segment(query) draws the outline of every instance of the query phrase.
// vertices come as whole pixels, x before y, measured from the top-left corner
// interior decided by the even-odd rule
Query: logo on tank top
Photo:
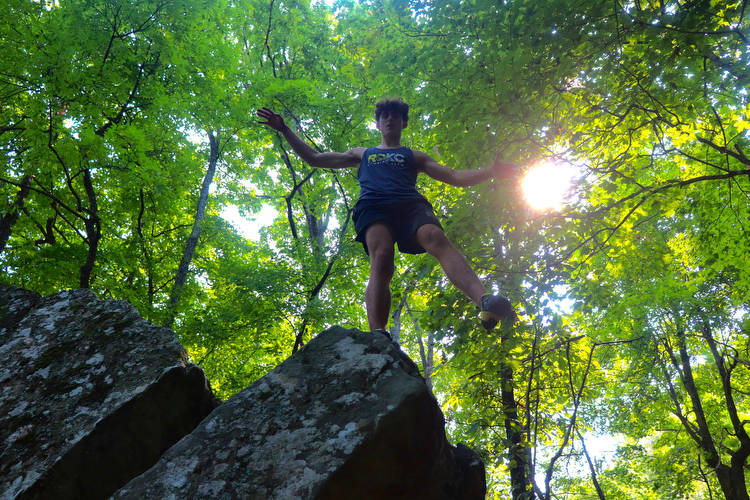
[[[394,153],[390,152],[388,153],[375,153],[371,154],[368,158],[368,165],[373,167],[382,166],[390,163],[394,166],[399,167],[403,166],[406,161],[406,156],[402,153]]]

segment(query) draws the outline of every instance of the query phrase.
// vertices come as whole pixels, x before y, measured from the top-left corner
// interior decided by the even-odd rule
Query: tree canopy
[[[529,170],[542,163],[576,172],[564,207],[539,211],[528,205],[517,183],[496,181],[463,190],[421,178],[418,189],[431,200],[449,236],[488,285],[509,296],[522,317],[516,327],[489,335],[479,328],[475,309],[428,256],[399,255],[393,286],[392,328],[406,351],[421,367],[445,413],[451,438],[475,448],[487,462],[491,498],[710,498],[747,499],[750,482],[750,234],[750,24],[746,0],[596,2],[564,0],[453,1],[387,0],[312,2],[305,0],[11,0],[0,14],[0,153],[5,160],[0,180],[0,263],[3,282],[45,293],[86,286],[102,296],[128,300],[150,321],[171,327],[224,399],[268,372],[318,332],[334,324],[365,329],[364,294],[369,262],[354,238],[351,215],[358,193],[356,170],[317,170],[303,163],[277,133],[256,123],[255,108],[271,106],[319,152],[378,144],[372,105],[383,96],[402,96],[412,107],[402,142],[456,169],[487,167],[498,152]],[[251,239],[224,217],[230,207],[249,220],[270,209],[277,215]]]

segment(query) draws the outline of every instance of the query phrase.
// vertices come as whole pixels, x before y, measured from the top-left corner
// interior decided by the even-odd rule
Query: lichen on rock
[[[458,461],[445,436],[443,416],[413,362],[395,345],[382,336],[334,327],[322,333],[267,375],[220,406],[189,435],[173,446],[155,466],[117,492],[114,498],[197,498],[210,492],[212,498],[308,499],[358,498],[387,499],[401,498],[450,499],[484,498],[484,468],[477,456],[468,470]]]
[[[444,417],[415,364],[385,336],[335,327],[324,332],[260,380],[218,407],[201,369],[187,363],[185,354],[172,332],[143,321],[132,306],[122,301],[100,301],[88,290],[67,291],[47,297],[0,284],[0,409],[0,499],[132,498],[137,499],[189,498],[335,499],[342,498],[399,499],[482,499],[485,493],[484,466],[475,453],[463,446],[453,447],[446,441]]]
[[[66,291],[47,297],[13,287],[0,285],[0,354],[4,361],[0,366],[0,440],[4,444],[0,458],[0,498],[101,498],[110,494],[134,476],[149,468],[167,448],[194,427],[217,404],[200,369],[185,362],[185,353],[172,332],[144,321],[132,306],[123,301],[101,301],[89,290]]]

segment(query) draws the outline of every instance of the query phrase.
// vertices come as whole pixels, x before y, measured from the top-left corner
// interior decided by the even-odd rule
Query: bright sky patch
[[[538,210],[561,210],[574,173],[573,166],[546,162],[534,166],[525,174],[522,183],[522,188],[526,201],[534,208]]]

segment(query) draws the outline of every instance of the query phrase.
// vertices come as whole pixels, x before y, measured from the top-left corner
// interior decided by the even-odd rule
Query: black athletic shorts
[[[399,249],[403,253],[418,254],[426,251],[416,240],[416,233],[418,228],[426,224],[433,224],[443,229],[433,211],[433,207],[426,199],[403,202],[386,204],[380,202],[365,200],[358,201],[353,212],[353,219],[357,235],[355,240],[362,243],[365,252],[369,255],[365,237],[366,231],[369,226],[377,222],[385,224],[389,229]]]

